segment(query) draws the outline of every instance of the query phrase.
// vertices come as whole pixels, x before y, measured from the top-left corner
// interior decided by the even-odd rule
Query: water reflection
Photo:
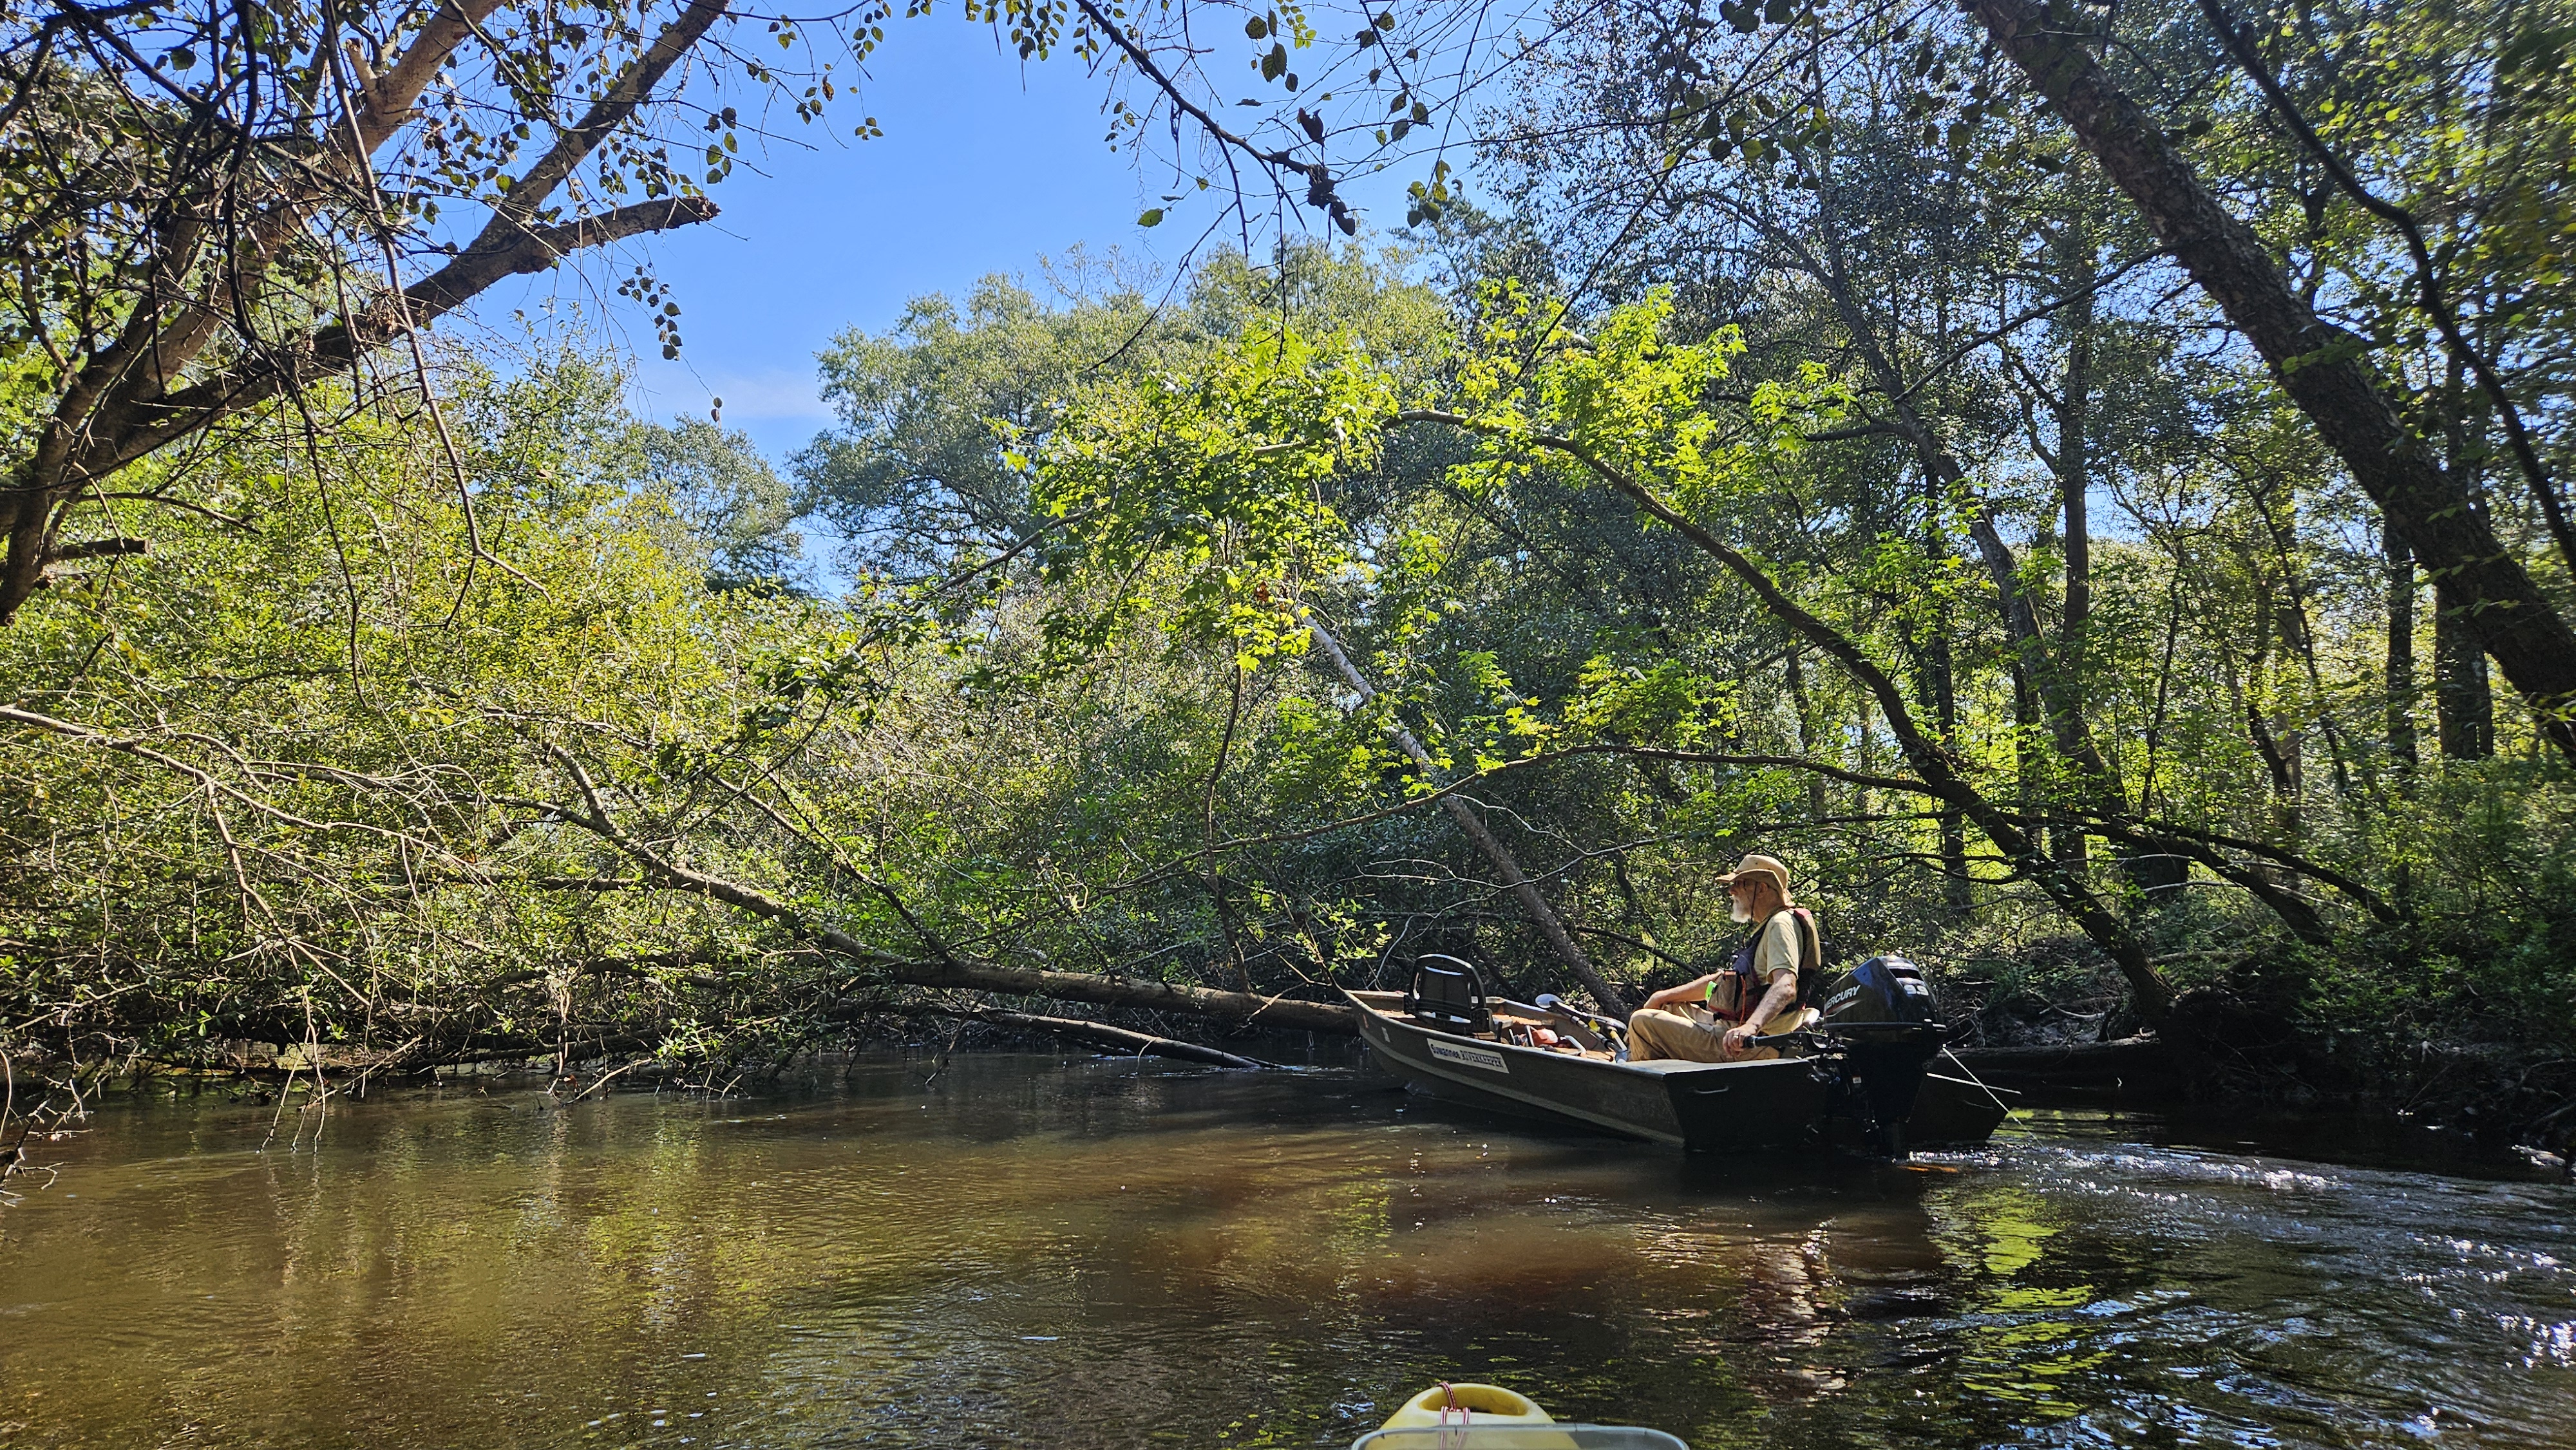
[[[1444,1112],[1342,1071],[1260,1078],[1048,1057],[868,1064],[828,1092],[745,1104],[615,1102],[540,1112],[529,1097],[367,1103],[336,1111],[315,1148],[258,1150],[273,1110],[204,1103],[111,1111],[70,1151],[61,1185],[0,1218],[0,1445],[1308,1446],[1346,1444],[1403,1395],[1438,1377],[1488,1377],[1533,1392],[1556,1413],[1652,1423],[1697,1445],[2576,1445],[2576,1238],[2567,1190],[2268,1161],[2125,1141],[2090,1119],[2044,1123],[1986,1153],[1901,1167],[1700,1160]]]

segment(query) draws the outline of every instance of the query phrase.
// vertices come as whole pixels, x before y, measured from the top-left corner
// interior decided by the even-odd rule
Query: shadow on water
[[[1407,1097],[1349,1068],[1253,1076],[1044,1055],[869,1062],[812,1094],[710,1103],[633,1098],[554,1109],[532,1094],[343,1104],[318,1134],[259,1150],[274,1111],[211,1101],[114,1108],[59,1154],[63,1178],[0,1218],[0,1445],[1344,1446],[1408,1392],[1439,1378],[1490,1378],[1528,1391],[1558,1414],[1659,1425],[1699,1446],[2576,1445],[2576,1195],[2559,1188],[2282,1160],[2182,1143],[2157,1123],[2082,1113],[2034,1116],[1984,1152],[1889,1165],[1700,1158],[1511,1123]]]

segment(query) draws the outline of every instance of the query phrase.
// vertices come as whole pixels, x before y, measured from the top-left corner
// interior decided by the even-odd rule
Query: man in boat
[[[1719,881],[1731,897],[1733,921],[1757,925],[1727,967],[1652,995],[1630,1019],[1630,1060],[1674,1059],[1717,1063],[1777,1058],[1777,1049],[1755,1046],[1751,1039],[1765,1031],[1784,1031],[1796,1025],[1802,974],[1820,968],[1820,938],[1811,912],[1796,905],[1790,893],[1788,869],[1776,858],[1753,853]],[[1705,1007],[1704,1017],[1683,1010],[1694,1006]]]

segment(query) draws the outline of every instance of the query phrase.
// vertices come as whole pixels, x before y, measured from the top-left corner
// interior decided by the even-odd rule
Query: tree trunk
[[[2027,0],[1972,0],[1972,9],[1996,43],[2046,96],[2187,271],[2265,358],[2276,379],[2375,502],[2394,520],[2416,559],[2452,588],[2466,622],[2536,712],[2553,744],[2576,761],[2576,632],[2557,614],[2454,478],[2447,477],[2411,432],[2365,362],[2367,342],[2322,320],[2293,290],[2269,251],[2248,225],[2225,209],[2142,109],[2109,78],[2086,48],[2072,16],[2055,16]]]
[[[2027,669],[2017,661],[2008,665],[2013,694],[2013,715],[2015,730],[2014,758],[2017,808],[2026,818],[2038,816],[2047,797],[2045,783],[2040,777],[2044,756],[2033,736],[2040,727],[2039,709],[2029,682]]]
[[[2435,594],[2435,670],[2438,747],[2447,759],[2483,759],[2493,757],[2493,704],[2486,659],[2463,611],[2468,604],[2448,582],[2437,575]],[[2443,393],[2445,475],[2455,481],[2483,517],[2482,468],[2466,404],[2464,363],[2454,354]]]
[[[2088,494],[2092,470],[2089,402],[2093,385],[2096,261],[2092,230],[2086,216],[2068,223],[2058,238],[2060,295],[2074,296],[2060,322],[2067,339],[2067,363],[2055,405],[2057,471],[2064,527],[2064,614],[2056,662],[2069,714],[2081,719],[2085,696],[2085,638],[2091,603]],[[2079,826],[2053,826],[2050,833],[2052,855],[2072,869],[2081,870],[2087,862],[2086,837]]]
[[[1527,878],[1512,853],[1496,838],[1468,802],[1453,794],[1441,798],[1441,804],[1461,830],[1493,866],[1555,954],[1594,996],[1605,1012],[1623,1016],[1630,1010],[1621,994],[1584,953],[1535,884]],[[1377,693],[1320,621],[1301,605],[1298,616],[1346,684],[1365,702]],[[1398,725],[1393,734],[1399,749],[1436,783],[1441,775],[1432,757],[1411,732]]]
[[[1940,852],[1944,882],[1944,904],[1954,920],[1964,919],[1973,908],[1963,813],[1955,808],[1945,808],[1939,815]],[[1956,751],[1957,711],[1954,668],[1947,637],[1935,641],[1933,682],[1937,709],[1936,726],[1944,748]]]
[[[1356,1022],[1347,1006],[1279,999],[1258,994],[1178,985],[1149,979],[1015,967],[969,959],[923,962],[889,960],[831,932],[813,935],[821,945],[874,968],[890,979],[913,985],[1043,997],[1106,1006],[1177,1012],[1231,1021],[1255,1027],[1355,1034]],[[695,889],[683,883],[664,883],[683,890]]]
[[[2383,516],[2382,541],[2386,575],[2385,728],[2387,758],[2402,780],[2413,773],[2419,761],[2417,730],[2414,716],[2416,601],[2417,586],[2412,558],[2395,523]]]
[[[2177,1079],[2184,1068],[2169,1044],[2160,1038],[2137,1036],[2105,1042],[2088,1042],[2040,1047],[1955,1049],[1957,1059],[1981,1080],[2003,1085],[2059,1088],[2110,1087],[2137,1089],[2166,1085]]]
[[[1083,1019],[1022,1013],[989,1008],[961,1010],[943,1015],[960,1016],[1019,1031],[1044,1033],[1074,1039],[1128,1054],[1194,1062],[1239,1070],[1263,1070],[1275,1065],[1207,1046],[1133,1031]]]
[[[1786,660],[1786,678],[1797,713],[1800,753],[1813,757],[1818,754],[1821,729],[1816,719],[1816,710],[1805,684],[1799,649],[1792,647]],[[1820,774],[1810,773],[1808,777],[1808,812],[1811,820],[1823,820],[1829,809],[1825,778]]]
[[[2441,756],[2457,760],[2487,759],[2494,755],[2493,703],[2486,657],[2472,628],[2471,607],[2449,583],[2437,581],[2435,589],[2435,660],[2438,739]]]
[[[1943,751],[1955,751],[1956,705],[1954,663],[1947,630],[1949,624],[1945,618],[1936,621],[1919,652],[1918,688],[1921,705],[1932,718],[1935,740]],[[1941,896],[1953,924],[1963,920],[1974,907],[1968,876],[1964,820],[1958,807],[1945,804],[1938,813],[1937,826]]]
[[[2248,734],[2268,772],[2276,825],[2295,836],[2299,828],[2303,784],[2299,769],[2299,743],[2295,740],[2284,741],[2279,731],[2280,717],[2265,710],[2277,693],[2279,669],[2275,660],[2275,626],[2281,618],[2267,583],[2258,582],[2254,638],[2242,690]]]

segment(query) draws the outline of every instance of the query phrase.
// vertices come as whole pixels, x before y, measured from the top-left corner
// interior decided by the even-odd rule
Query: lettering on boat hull
[[[1443,1061],[1508,1075],[1509,1066],[1501,1053],[1483,1048],[1461,1045],[1433,1039],[1426,1044],[1432,1056]]]

